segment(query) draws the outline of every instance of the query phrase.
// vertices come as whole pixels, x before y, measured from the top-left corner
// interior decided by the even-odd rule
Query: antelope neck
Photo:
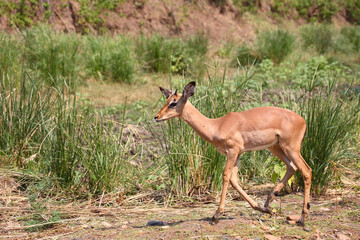
[[[212,119],[208,118],[202,114],[188,101],[185,104],[181,114],[180,117],[192,127],[195,131],[198,134],[204,139],[209,142],[212,143],[214,138],[216,122],[215,119]]]

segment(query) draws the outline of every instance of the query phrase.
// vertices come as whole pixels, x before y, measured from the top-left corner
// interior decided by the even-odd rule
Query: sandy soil
[[[272,205],[276,210],[276,214],[272,216],[260,213],[250,208],[249,204],[239,198],[234,191],[230,191],[227,197],[226,211],[217,225],[210,225],[210,219],[217,207],[219,197],[211,195],[207,201],[201,202],[173,203],[170,207],[154,202],[151,197],[153,193],[138,194],[127,199],[114,195],[107,195],[91,201],[56,201],[48,200],[43,202],[47,210],[39,213],[30,206],[28,198],[20,191],[16,190],[14,180],[9,178],[2,178],[0,205],[0,239],[271,239],[360,239],[360,203],[359,192],[352,190],[331,191],[328,195],[318,198],[312,197],[310,215],[306,223],[306,229],[289,223],[285,218],[290,215],[300,215],[303,193],[293,193],[277,197]],[[248,191],[260,204],[265,201],[267,192],[272,188],[268,184],[263,187],[252,188]],[[41,221],[36,222],[30,221],[38,215],[42,217]],[[57,219],[49,219],[56,213],[60,217]]]

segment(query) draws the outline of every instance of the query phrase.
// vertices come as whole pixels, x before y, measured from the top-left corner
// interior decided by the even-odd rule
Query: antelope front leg
[[[229,154],[227,160],[223,173],[223,183],[220,201],[219,206],[217,210],[212,219],[212,223],[215,224],[216,224],[220,221],[218,219],[220,215],[224,212],[225,202],[225,201],[227,190],[232,173],[232,171],[236,163],[237,155],[238,154]]]

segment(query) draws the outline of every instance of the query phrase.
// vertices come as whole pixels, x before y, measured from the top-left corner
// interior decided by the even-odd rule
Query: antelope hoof
[[[218,215],[219,214],[215,214],[212,218],[211,224],[214,225],[218,223],[219,222]]]
[[[298,225],[302,227],[305,227],[305,222],[303,217],[302,217],[295,223]]]
[[[264,213],[268,213],[268,214],[272,215],[273,213],[272,209],[268,207],[257,207],[256,210],[258,210]]]

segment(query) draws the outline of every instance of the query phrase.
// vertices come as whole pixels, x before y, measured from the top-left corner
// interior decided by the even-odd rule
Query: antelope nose
[[[159,117],[159,115],[156,115],[154,118],[156,121]]]

